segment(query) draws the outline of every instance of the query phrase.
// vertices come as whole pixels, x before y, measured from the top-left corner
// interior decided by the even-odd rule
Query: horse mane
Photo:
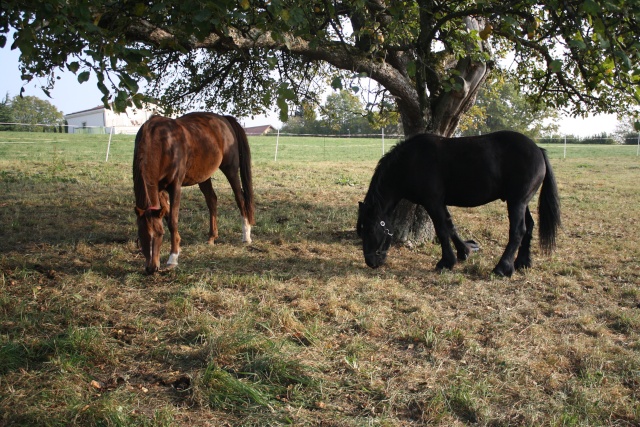
[[[133,176],[134,186],[134,190],[136,201],[136,206],[142,209],[154,208],[160,206],[159,195],[156,186],[147,182],[145,176],[150,166],[148,163],[149,156],[147,154],[148,144],[151,139],[149,135],[152,120],[165,119],[161,115],[154,114],[148,121],[143,124],[136,135],[134,147]],[[155,188],[148,188],[152,186]]]
[[[407,156],[409,151],[417,144],[423,143],[425,139],[436,137],[435,135],[427,134],[421,134],[413,136],[398,143],[390,150],[381,157],[374,171],[369,188],[364,200],[365,204],[376,205],[381,206],[382,195],[380,190],[383,183],[390,176],[394,176],[400,160]]]

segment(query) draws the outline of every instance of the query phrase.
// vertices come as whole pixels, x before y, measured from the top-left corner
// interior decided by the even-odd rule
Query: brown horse
[[[254,223],[254,203],[252,186],[250,150],[245,132],[234,117],[202,112],[186,114],[177,120],[153,115],[138,131],[135,142],[133,165],[133,175],[139,242],[144,255],[146,272],[152,274],[159,270],[161,245],[164,231],[161,219],[168,214],[167,223],[171,236],[171,251],[167,264],[169,268],[177,266],[180,249],[180,237],[178,231],[178,219],[182,187],[198,184],[205,198],[210,214],[209,244],[213,244],[218,235],[217,228],[217,199],[210,178],[218,168],[223,172],[230,184],[243,219],[243,241],[251,244],[251,227]]]

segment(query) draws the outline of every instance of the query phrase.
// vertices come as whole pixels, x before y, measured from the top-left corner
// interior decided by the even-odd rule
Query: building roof
[[[64,115],[65,117],[74,115],[79,114],[84,114],[95,111],[99,111],[104,109],[106,108],[102,105],[100,105],[95,107],[84,110],[79,111],[70,113]]]
[[[66,117],[68,116],[79,115],[83,115],[88,114],[94,112],[105,110],[107,108],[103,105],[98,105],[98,106],[84,110],[82,110],[63,115]],[[144,108],[139,109],[135,107],[135,110],[146,110],[150,111],[151,110],[155,110],[156,106],[152,104],[146,103],[148,104],[145,104]],[[112,110],[110,111],[114,111],[113,108],[113,103],[111,103]]]
[[[264,126],[245,127],[244,130],[247,135],[264,135],[274,130],[273,126],[269,125],[262,125]]]

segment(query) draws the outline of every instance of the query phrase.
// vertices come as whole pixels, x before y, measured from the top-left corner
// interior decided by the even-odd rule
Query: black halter
[[[375,252],[376,253],[368,253],[364,255],[367,256],[376,254],[375,255],[377,256],[386,255],[387,251],[382,249],[384,247],[388,240],[389,240],[393,237],[393,233],[390,232],[389,228],[386,227],[386,222],[381,220],[380,219],[379,224],[383,229],[384,235],[386,236],[383,240],[378,248]]]

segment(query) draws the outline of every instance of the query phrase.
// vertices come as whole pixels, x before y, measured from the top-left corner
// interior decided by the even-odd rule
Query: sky
[[[89,81],[80,84],[73,73],[67,71],[62,73],[54,88],[50,93],[53,98],[48,98],[46,94],[39,88],[47,83],[36,79],[26,85],[24,95],[36,97],[47,100],[63,113],[67,114],[92,108],[101,105],[102,94],[96,86],[97,79],[92,75]],[[598,115],[585,118],[575,118],[563,117],[560,123],[559,133],[587,137],[605,132],[612,133],[615,129],[618,120],[615,115]],[[9,49],[10,42],[5,47],[0,49],[0,96],[2,100],[7,93],[12,97],[19,94],[23,83],[20,77],[19,64],[19,51]],[[240,122],[245,126],[271,125],[279,128],[281,124],[275,112],[265,116],[259,116],[252,118],[239,118]]]

